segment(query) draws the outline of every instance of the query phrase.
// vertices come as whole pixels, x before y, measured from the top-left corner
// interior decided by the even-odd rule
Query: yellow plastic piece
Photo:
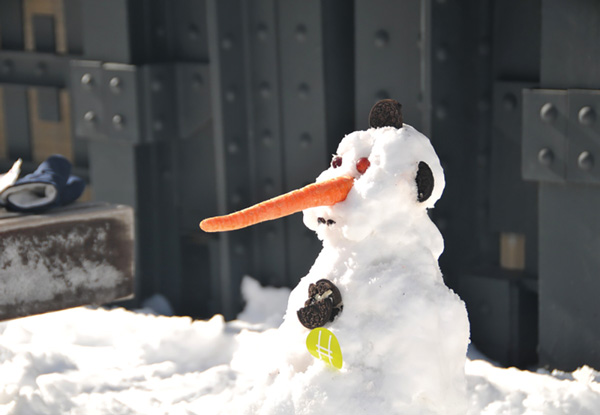
[[[342,368],[343,363],[342,352],[338,340],[332,332],[325,328],[320,327],[312,330],[308,335],[306,341],[306,345],[308,350],[314,357],[322,360],[329,365],[338,369]]]

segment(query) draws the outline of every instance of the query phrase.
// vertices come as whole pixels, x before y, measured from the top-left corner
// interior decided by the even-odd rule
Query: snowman
[[[467,405],[464,368],[469,337],[469,326],[465,305],[444,283],[437,261],[443,250],[443,238],[427,214],[441,196],[445,183],[442,167],[429,139],[412,127],[403,123],[400,104],[393,100],[383,100],[375,104],[369,116],[370,129],[351,133],[343,138],[328,168],[310,185],[233,214],[204,220],[200,226],[207,232],[232,230],[302,211],[305,225],[316,233],[323,244],[322,250],[309,272],[291,292],[284,321],[269,343],[273,349],[269,374],[260,381],[269,383],[261,397],[247,398],[254,413],[275,414],[465,414]],[[318,356],[307,351],[307,340],[315,331],[319,331]],[[331,337],[344,357],[332,368]]]

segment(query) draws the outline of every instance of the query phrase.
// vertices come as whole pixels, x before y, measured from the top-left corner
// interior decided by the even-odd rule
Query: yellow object
[[[306,343],[307,348],[311,355],[326,362],[328,364],[338,369],[341,369],[343,362],[341,349],[338,340],[332,332],[325,328],[320,327],[312,330],[307,336]]]

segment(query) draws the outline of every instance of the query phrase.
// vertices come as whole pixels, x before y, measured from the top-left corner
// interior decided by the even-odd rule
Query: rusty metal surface
[[[129,298],[133,295],[134,251],[133,210],[127,206],[96,203],[81,203],[39,215],[22,215],[0,210],[0,320],[4,320],[89,304],[101,304],[120,299]]]

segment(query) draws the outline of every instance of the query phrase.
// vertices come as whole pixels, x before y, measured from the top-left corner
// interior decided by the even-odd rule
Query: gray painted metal
[[[576,90],[570,89],[568,93],[568,117],[569,121],[568,132],[567,181],[572,182],[593,183],[600,184],[600,90]]]
[[[551,182],[564,182],[566,175],[567,143],[568,108],[567,92],[563,90],[531,90],[525,89],[523,93],[523,116],[522,171],[524,179]]]
[[[238,210],[250,204],[250,171],[248,151],[246,92],[244,87],[245,63],[243,44],[243,21],[241,0],[216,1],[210,0],[208,4],[208,32],[210,61],[214,69],[211,88],[214,128],[217,201],[218,214],[223,214]],[[242,303],[240,291],[241,278],[248,273],[252,274],[251,261],[251,235],[248,229],[239,231],[217,235],[219,243],[218,279],[220,306],[226,318],[233,318],[241,308]]]
[[[0,50],[0,83],[6,83],[23,84],[35,86],[48,86],[65,87],[67,82],[69,60],[67,56],[59,55],[48,53],[13,51],[8,51]]]
[[[38,101],[37,105],[38,111],[38,118],[41,120],[56,122],[60,122],[61,118],[59,102],[59,92],[58,88],[50,87],[36,87]]]
[[[273,0],[263,0],[244,4],[245,22],[245,31],[248,65],[247,74],[248,106],[248,126],[251,143],[250,151],[253,155],[252,198],[254,203],[274,197],[286,191],[285,185],[283,153],[284,141],[281,124],[281,101],[279,57],[279,37],[277,19],[277,2]],[[282,219],[255,226],[253,230],[253,252],[256,274],[263,283],[275,286],[290,286],[287,266],[285,223]]]
[[[0,33],[1,49],[16,50],[22,50],[24,46],[23,15],[23,9],[22,0],[4,0],[0,2]]]
[[[538,207],[537,184],[524,181],[521,174],[522,130],[523,103],[521,90],[532,85],[528,83],[518,82],[496,82],[494,86],[493,101],[493,118],[491,152],[490,191],[490,222],[492,230],[499,232],[505,232],[516,233],[525,235],[526,241],[526,270],[533,275],[537,275],[538,250],[537,239],[538,230],[537,211]]]
[[[282,129],[285,140],[282,159],[285,181],[285,187],[287,191],[299,188],[313,182],[318,174],[327,167],[330,160],[327,153],[326,126],[326,106],[324,90],[324,44],[321,2],[300,3],[288,2],[279,3],[278,23],[280,44]],[[296,214],[284,219],[286,225],[287,271],[291,278],[299,279],[307,272],[318,253],[321,245],[315,234],[304,226],[301,214]]]
[[[55,20],[53,15],[39,15],[35,14],[32,19],[34,44],[36,51],[41,52],[53,53],[56,52]]]
[[[503,365],[523,367],[528,365],[537,360],[536,351],[538,337],[537,328],[538,308],[537,293],[528,289],[526,283],[529,276],[516,272],[488,269],[476,274],[466,274],[461,277],[459,291],[461,298],[466,302],[471,326],[471,341]]]
[[[391,2],[383,0],[367,1],[355,0],[355,45],[356,97],[355,124],[357,129],[366,129],[368,125],[368,114],[373,104],[380,99],[391,98],[396,99],[403,105],[402,109],[405,121],[416,128],[428,132],[428,127],[425,115],[430,108],[422,108],[429,68],[422,67],[425,58],[422,47],[428,47],[433,27],[428,25],[426,32],[422,27],[426,17],[421,7],[429,7],[428,2]]]
[[[29,116],[29,108],[27,87],[4,84],[3,86],[5,134],[8,157],[14,160],[18,158],[22,158],[27,160],[31,158],[31,146]]]
[[[540,247],[539,257],[540,265],[539,297],[540,305],[540,334],[539,343],[540,363],[563,370],[571,371],[584,364],[600,368],[600,332],[598,328],[598,303],[600,258],[597,254],[600,249],[600,222],[597,218],[600,207],[600,193],[597,186],[586,184],[564,184],[542,182],[540,186],[540,231],[539,235]]]

